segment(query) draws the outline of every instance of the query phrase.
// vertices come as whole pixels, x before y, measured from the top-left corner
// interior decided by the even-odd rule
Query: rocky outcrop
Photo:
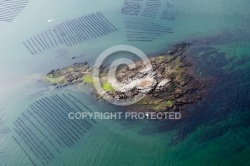
[[[186,57],[186,48],[191,44],[187,43],[180,43],[169,49],[166,53],[150,58],[150,61],[152,65],[152,69],[146,69],[142,61],[135,62],[135,68],[130,68],[127,66],[119,67],[116,72],[116,81],[110,80],[108,74],[109,68],[104,66],[101,67],[100,79],[104,85],[106,93],[114,98],[114,100],[118,100],[126,98],[130,98],[140,93],[146,94],[145,98],[135,104],[128,107],[131,110],[156,111],[177,111],[190,104],[202,99],[202,95],[201,91],[206,87],[206,82],[194,75],[192,71],[193,69],[188,61]],[[53,70],[46,75],[44,79],[51,84],[58,86],[64,86],[82,83],[93,84],[92,72],[93,68],[89,66],[87,62],[77,63],[62,69]],[[123,86],[117,86],[118,84]]]

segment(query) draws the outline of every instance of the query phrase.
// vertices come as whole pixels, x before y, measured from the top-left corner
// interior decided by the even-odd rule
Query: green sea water
[[[249,83],[250,78],[249,74],[250,68],[249,60],[250,52],[250,2],[246,0],[235,1],[231,0],[174,0],[169,2],[173,4],[177,14],[175,20],[169,21],[155,20],[172,28],[173,34],[162,34],[152,42],[127,42],[126,37],[126,30],[124,24],[124,16],[121,12],[124,0],[103,0],[95,1],[85,0],[59,1],[54,0],[50,1],[31,1],[18,17],[12,23],[0,22],[0,36],[1,40],[0,51],[0,73],[1,77],[0,88],[0,165],[7,166],[22,165],[32,165],[27,156],[12,138],[14,125],[13,121],[21,115],[31,103],[43,97],[54,94],[69,93],[74,94],[94,111],[124,111],[123,107],[117,107],[95,99],[90,88],[85,86],[70,87],[56,89],[39,81],[40,77],[55,68],[59,68],[81,61],[86,61],[94,62],[100,53],[109,47],[119,44],[129,44],[139,48],[148,54],[152,54],[164,51],[176,43],[183,41],[191,41],[196,40],[203,41],[203,44],[194,45],[190,50],[193,55],[202,65],[196,65],[201,75],[216,75],[216,78],[225,78],[225,82],[219,80],[211,89],[208,96],[201,102],[191,106],[181,121],[155,121],[141,120],[137,121],[99,120],[95,126],[71,148],[65,148],[47,165],[64,166],[154,166],[225,165],[250,165],[250,142]],[[31,36],[66,20],[89,14],[98,11],[102,12],[119,30],[112,34],[72,47],[60,46],[33,56],[23,47],[22,42]],[[207,48],[213,48],[217,50],[204,59]],[[32,158],[37,158],[29,152]],[[51,18],[55,21],[48,22]],[[35,163],[41,164],[36,159]]]

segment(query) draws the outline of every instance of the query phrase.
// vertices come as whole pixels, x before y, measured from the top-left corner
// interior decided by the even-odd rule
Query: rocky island
[[[185,50],[191,44],[187,43],[180,43],[177,44],[166,52],[155,56],[149,59],[153,68],[147,71],[143,70],[144,66],[142,61],[135,62],[135,67],[131,69],[129,66],[119,66],[116,70],[115,77],[118,82],[122,84],[124,88],[116,91],[115,85],[109,78],[108,72],[109,68],[104,66],[100,67],[100,78],[103,90],[115,100],[128,99],[140,93],[144,93],[145,95],[143,99],[128,107],[129,110],[138,111],[159,111],[163,112],[168,111],[179,111],[184,109],[188,105],[202,99],[203,92],[208,82],[196,76],[193,71],[192,65],[188,60]],[[94,83],[92,73],[95,69],[86,62],[76,63],[68,67],[61,69],[53,70],[44,77],[44,81],[48,82],[48,83],[58,87],[64,87],[70,85],[83,83],[92,85],[94,89]],[[98,99],[102,97],[96,90],[96,95]]]

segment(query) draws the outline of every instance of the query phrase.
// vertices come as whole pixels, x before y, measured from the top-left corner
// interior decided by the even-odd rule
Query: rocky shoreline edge
[[[117,68],[115,77],[125,88],[119,91],[114,88],[115,84],[108,79],[108,71],[110,68],[103,66],[100,69],[100,77],[102,88],[109,96],[113,97],[113,100],[117,100],[128,99],[141,93],[146,94],[144,98],[136,103],[127,107],[129,111],[147,111],[156,112],[179,111],[183,110],[186,106],[196,102],[202,99],[204,93],[203,92],[206,88],[208,83],[207,83],[206,79],[202,79],[196,76],[193,71],[194,69],[188,59],[186,51],[187,47],[191,45],[190,43],[178,43],[166,52],[155,56],[149,59],[152,65],[152,69],[145,71],[145,67],[142,61],[137,61],[134,68],[130,68],[130,66],[121,66]],[[53,70],[46,75],[43,79],[46,82],[57,87],[64,87],[70,85],[85,83],[91,85],[94,89],[94,84],[92,74],[94,68],[87,63],[89,62],[83,62],[81,63],[74,63],[73,65],[60,69]],[[102,96],[96,91],[96,96],[99,100]],[[133,87],[129,87],[133,83]],[[141,80],[136,82],[135,80]]]

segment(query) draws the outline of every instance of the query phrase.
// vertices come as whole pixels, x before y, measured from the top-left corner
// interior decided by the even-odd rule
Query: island
[[[206,89],[208,82],[207,80],[196,75],[192,66],[192,63],[188,60],[186,51],[187,47],[191,45],[190,43],[178,43],[163,53],[154,56],[149,59],[153,68],[147,71],[143,70],[145,67],[140,60],[135,62],[135,67],[131,69],[129,66],[123,65],[119,66],[116,70],[116,80],[125,87],[121,90],[116,90],[114,83],[108,79],[109,68],[101,65],[99,78],[100,77],[102,89],[115,100],[119,100],[133,97],[139,93],[144,93],[145,95],[143,99],[131,105],[127,106],[128,110],[139,111],[155,111],[159,112],[174,111],[181,111],[191,104],[201,100],[204,94],[204,90]],[[43,80],[48,83],[58,88],[76,84],[86,84],[91,85],[95,90],[92,72],[93,74],[94,67],[89,65],[88,62],[82,62],[78,63],[75,63],[70,66],[60,69],[53,70],[44,76]],[[96,90],[96,96],[98,100],[102,98]],[[145,79],[149,76],[154,79],[149,80]],[[133,88],[129,87],[133,80]],[[141,80],[136,82],[135,80]]]

